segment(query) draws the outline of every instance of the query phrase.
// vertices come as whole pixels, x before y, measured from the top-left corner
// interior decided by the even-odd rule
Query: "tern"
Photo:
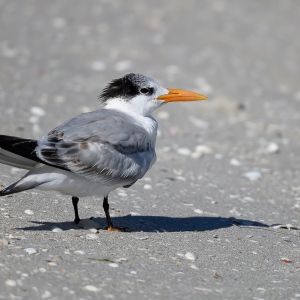
[[[71,196],[75,215],[74,223],[78,224],[80,220],[78,209],[79,198],[96,195],[103,197],[103,207],[106,217],[107,229],[111,231],[121,231],[113,226],[109,212],[108,196],[110,192],[120,187],[128,188],[144,176],[156,161],[155,145],[158,126],[157,121],[150,115],[154,110],[169,102],[204,100],[208,98],[200,94],[184,90],[164,88],[152,79],[140,74],[130,73],[121,78],[113,80],[105,87],[99,97],[101,108],[95,111],[80,114],[63,123],[38,140],[26,139],[12,136],[0,135],[0,163],[29,170],[21,179],[0,191],[0,197],[32,189],[47,191],[52,190]]]

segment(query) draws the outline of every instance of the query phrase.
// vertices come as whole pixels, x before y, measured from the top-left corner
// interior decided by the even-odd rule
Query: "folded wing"
[[[47,164],[71,171],[88,179],[108,185],[129,185],[142,178],[155,161],[156,157],[154,147],[154,143],[146,130],[141,126],[135,123],[133,119],[129,116],[117,111],[106,109],[79,115],[63,124],[52,131],[46,136],[38,140],[35,150],[37,158]]]

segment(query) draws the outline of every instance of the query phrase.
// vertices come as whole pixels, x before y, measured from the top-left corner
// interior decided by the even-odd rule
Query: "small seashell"
[[[38,253],[38,250],[34,248],[27,248],[23,250],[30,255]]]
[[[190,267],[195,270],[199,270],[199,266],[198,268],[195,264],[191,264],[191,266]]]
[[[140,216],[140,213],[136,212],[130,212],[130,215],[133,216]]]
[[[261,178],[262,176],[262,174],[260,172],[256,171],[250,171],[248,172],[247,172],[243,175],[246,177],[251,181],[255,181]]]
[[[190,252],[186,252],[188,253],[185,253],[184,257],[189,260],[195,261],[196,260],[196,256],[192,253]]]
[[[117,262],[124,262],[128,261],[127,258],[120,258],[115,260]]]
[[[212,148],[206,145],[199,145],[195,147],[195,152],[206,154],[209,154],[213,152]]]
[[[191,150],[187,148],[179,148],[178,150],[177,148],[177,153],[184,156],[188,156],[191,155]]]
[[[11,279],[7,279],[5,282],[6,285],[13,287],[17,285],[17,282],[16,281]]]
[[[240,161],[234,158],[233,157],[230,161],[230,164],[234,166],[240,166],[241,165]]]
[[[38,117],[44,116],[45,115],[45,111],[41,108],[37,106],[34,106],[30,108],[30,112],[34,115]]]
[[[86,290],[92,292],[98,292],[100,289],[95,286],[91,285],[87,285],[83,288]]]
[[[133,237],[139,240],[145,240],[149,239],[149,236],[146,236],[142,237]]]
[[[11,234],[9,234],[8,238],[11,239],[16,240],[27,239],[23,236],[15,236]]]
[[[63,230],[61,228],[57,227],[53,227],[51,230],[52,232],[59,233],[63,232]]]
[[[284,257],[279,259],[282,260],[280,261],[287,263],[293,263],[291,262],[293,261],[288,258]]]
[[[275,229],[285,229],[294,230],[298,230],[300,229],[296,227],[291,224],[287,224],[285,225],[279,224],[281,225],[273,225],[272,227]]]
[[[77,250],[73,252],[76,254],[79,254],[84,255],[85,253],[85,252],[81,250]]]
[[[265,152],[266,153],[270,154],[277,153],[279,152],[279,148],[278,144],[277,144],[273,142],[271,143],[266,147]]]
[[[123,192],[119,192],[118,195],[119,196],[123,197],[127,197],[128,196],[127,193]]]
[[[286,227],[290,230],[295,229],[293,230],[298,230],[300,229],[296,227],[291,224],[286,224]]]
[[[45,273],[47,270],[44,268],[39,268],[39,270],[41,273]]]
[[[151,188],[153,187],[149,184],[145,184],[144,187],[144,189],[149,190],[153,189]]]
[[[88,239],[99,239],[99,235],[92,233],[91,234],[87,234],[86,237]]]

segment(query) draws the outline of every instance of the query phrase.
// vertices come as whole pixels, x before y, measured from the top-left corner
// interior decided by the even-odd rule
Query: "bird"
[[[137,181],[143,177],[156,161],[155,145],[158,127],[158,123],[151,115],[154,110],[170,102],[206,100],[206,96],[185,90],[165,88],[149,77],[136,73],[129,73],[120,78],[112,80],[102,91],[98,98],[101,107],[97,110],[80,114],[68,120],[37,140],[5,135],[0,135],[0,163],[23,169],[29,170],[22,178],[0,191],[0,197],[32,189],[36,189],[45,191],[54,190],[71,197],[75,216],[74,223],[78,225],[81,220],[78,211],[79,198],[96,195],[103,198],[103,207],[106,218],[106,229],[110,231],[121,231],[121,229],[113,226],[109,211],[108,194],[119,187],[129,188]]]

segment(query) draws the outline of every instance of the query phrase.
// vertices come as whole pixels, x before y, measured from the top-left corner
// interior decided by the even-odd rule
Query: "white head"
[[[143,116],[149,116],[155,109],[168,102],[179,101],[193,101],[206,99],[206,97],[199,94],[181,90],[169,89],[164,88],[152,79],[140,74],[130,73],[119,79],[113,80],[102,92],[99,97],[99,99],[105,109],[117,109],[131,114],[135,114]]]

